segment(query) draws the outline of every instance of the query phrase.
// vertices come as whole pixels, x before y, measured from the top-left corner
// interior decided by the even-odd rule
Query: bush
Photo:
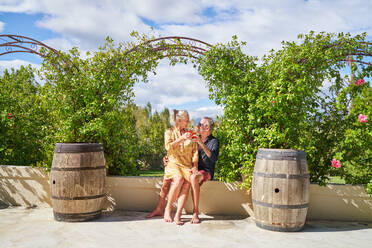
[[[35,165],[44,159],[44,155],[42,147],[42,141],[46,134],[47,130],[43,128],[49,119],[46,111],[43,107],[40,95],[40,86],[35,80],[32,67],[22,67],[18,70],[12,69],[9,71],[6,69],[0,79],[0,164],[11,165]]]
[[[141,79],[146,80],[148,71],[152,70],[157,65],[156,60],[148,60],[150,51],[140,47],[135,51],[128,53],[129,47],[120,44],[116,48],[112,40],[108,38],[104,47],[92,54],[88,53],[86,59],[82,59],[78,50],[74,48],[68,53],[59,53],[58,57],[53,53],[47,54],[40,71],[40,77],[46,81],[42,93],[43,98],[52,120],[49,132],[46,139],[48,157],[45,165],[49,165],[52,159],[54,144],[58,142],[97,142],[103,144],[109,174],[120,175],[137,175],[137,161],[139,157],[138,138],[136,131],[136,121],[131,108],[133,96],[133,85]]]
[[[260,60],[256,57],[249,56],[243,53],[244,42],[238,42],[236,36],[228,44],[218,44],[209,50],[204,57],[200,59],[199,71],[209,86],[211,98],[224,107],[224,113],[217,134],[222,143],[220,159],[217,169],[217,176],[224,180],[240,180],[241,176],[245,177],[245,186],[250,187],[257,148],[270,148],[297,149],[306,150],[311,181],[324,185],[328,180],[328,175],[341,174],[347,182],[367,184],[371,179],[370,146],[371,132],[369,123],[357,123],[356,115],[360,113],[371,115],[369,82],[358,88],[341,74],[349,54],[362,54],[372,56],[371,48],[365,45],[365,34],[352,37],[348,34],[329,34],[325,33],[315,34],[313,32],[308,35],[299,35],[299,42],[283,42],[282,50],[276,51],[272,50]],[[358,78],[367,78],[371,76],[371,65],[359,64]],[[331,167],[331,160],[336,157],[348,160],[340,172]],[[325,82],[330,85],[325,93],[324,88]],[[362,55],[358,55],[356,61],[361,60]],[[351,167],[360,174],[352,173]],[[365,170],[358,170],[361,166]],[[346,93],[347,97],[342,98]]]

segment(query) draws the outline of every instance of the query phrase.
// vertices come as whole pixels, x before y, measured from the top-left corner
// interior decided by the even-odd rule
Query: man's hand
[[[193,166],[190,170],[191,173],[193,174],[197,174],[198,172],[198,171],[197,167]]]
[[[169,161],[169,159],[166,155],[165,157],[164,155],[163,160],[164,167],[166,167]]]
[[[202,142],[200,137],[198,135],[194,135],[191,137],[191,141],[194,142],[198,143]]]

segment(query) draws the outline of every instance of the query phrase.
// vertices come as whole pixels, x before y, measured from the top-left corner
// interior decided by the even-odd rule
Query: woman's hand
[[[169,160],[170,159],[166,156],[163,157],[163,162],[165,168],[168,164]]]
[[[188,132],[184,132],[181,136],[171,143],[172,148],[175,149],[176,149],[177,146],[181,143],[187,140],[191,140],[192,134],[191,134]]]
[[[192,140],[192,134],[190,132],[186,132],[180,137],[184,140],[188,140],[186,139],[191,140]]]

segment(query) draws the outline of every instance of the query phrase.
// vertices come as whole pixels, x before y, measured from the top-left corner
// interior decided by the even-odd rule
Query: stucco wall
[[[359,221],[372,221],[372,198],[365,191],[364,187],[352,185],[327,185],[325,188],[311,183],[310,188],[309,211],[308,209],[307,219],[334,220]]]
[[[108,194],[111,206],[118,209],[146,211],[152,211],[156,206],[162,182],[162,178],[156,177],[113,177],[109,176],[106,181]],[[201,188],[201,199],[199,209],[202,213],[208,214],[225,215],[237,215],[248,216],[247,208],[250,201],[250,196],[244,191],[239,189],[237,183],[225,183],[217,181],[211,181],[205,183]],[[186,212],[192,213],[192,206],[191,193],[185,206]]]
[[[310,201],[307,219],[351,221],[368,221],[372,222],[372,200],[361,186],[341,185],[329,185],[326,187],[322,187],[312,184],[310,187]],[[22,166],[0,166],[0,204],[28,206],[51,207],[49,177],[42,169]],[[106,181],[108,200],[104,208],[143,211],[152,211],[156,205],[162,181],[159,177],[122,177],[108,176]],[[211,215],[233,215],[248,216],[252,213],[250,209],[251,197],[246,191],[239,189],[238,183],[227,183],[215,181],[211,181],[204,184],[201,188],[201,193],[200,212]],[[186,212],[191,212],[192,208],[191,196],[185,207]]]
[[[51,207],[50,194],[49,175],[42,169],[25,166],[8,166],[0,165],[0,202],[7,205],[16,206],[18,205],[32,207],[32,206]]]

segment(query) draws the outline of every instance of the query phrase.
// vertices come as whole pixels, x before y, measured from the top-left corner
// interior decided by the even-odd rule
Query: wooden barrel
[[[309,177],[306,159],[306,155],[305,151],[281,149],[259,149],[257,155],[253,174],[252,187],[252,198],[254,214],[254,218],[257,226],[268,230],[288,232],[301,230],[305,223],[309,200]]]
[[[106,176],[104,155],[102,145],[97,143],[57,143],[55,147],[54,156],[50,175],[51,195],[51,199],[53,207],[54,217],[57,221],[69,221],[73,222],[80,221],[86,221],[100,217],[105,197],[105,174]]]

